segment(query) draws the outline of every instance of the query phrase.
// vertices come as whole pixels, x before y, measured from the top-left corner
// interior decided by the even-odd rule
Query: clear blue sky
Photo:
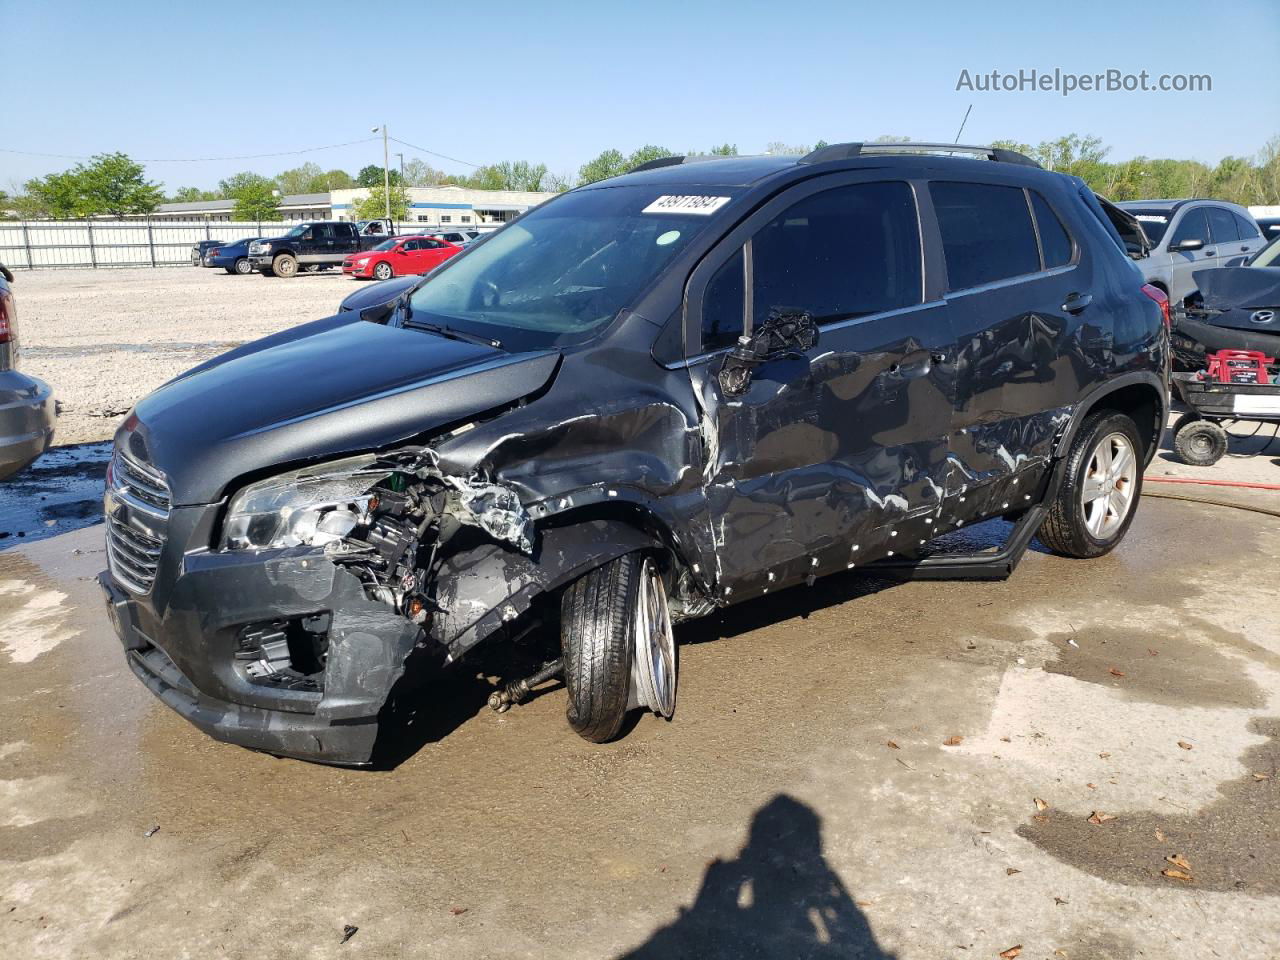
[[[769,141],[805,144],[899,134],[952,141],[968,103],[974,103],[964,142],[1009,138],[1032,143],[1071,131],[1100,135],[1118,160],[1136,155],[1192,157],[1213,163],[1226,154],[1251,155],[1280,130],[1280,97],[1274,92],[1274,54],[1280,47],[1280,2],[1273,0],[1019,3],[911,0],[873,4],[798,0],[526,2],[259,2],[163,3],[0,0],[1,148],[66,155],[120,150],[145,160],[265,153],[360,139],[384,119],[395,137],[476,163],[528,158],[567,174],[608,146],[626,151],[650,142],[681,151],[731,141],[744,153],[760,152]],[[1108,69],[1212,75],[1212,93],[972,93],[955,90],[960,72],[1034,68],[1088,73]],[[380,141],[300,156],[193,163],[148,162],[148,174],[168,186],[212,186],[222,176],[248,168],[269,175],[307,160],[351,170],[382,160]],[[0,152],[0,188],[75,162]],[[423,156],[444,170],[462,173],[468,168]]]

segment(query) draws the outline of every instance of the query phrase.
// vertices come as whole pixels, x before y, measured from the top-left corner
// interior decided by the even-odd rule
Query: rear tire
[[[281,254],[273,259],[271,268],[275,276],[286,278],[291,278],[295,276],[298,270],[298,262],[295,257],[289,254]]]
[[[1226,454],[1229,441],[1226,431],[1218,424],[1212,421],[1198,418],[1193,415],[1186,415],[1175,424],[1174,447],[1177,454],[1186,464],[1198,466],[1211,466]]]
[[[1064,465],[1065,475],[1058,492],[1038,533],[1040,541],[1054,553],[1075,558],[1095,558],[1110,552],[1123,539],[1135,515],[1142,484],[1141,440],[1137,426],[1128,415],[1105,409],[1091,415],[1085,420],[1072,444]]]
[[[239,275],[246,275],[252,272],[252,266],[248,259],[243,257],[237,259],[234,264],[233,272]]]

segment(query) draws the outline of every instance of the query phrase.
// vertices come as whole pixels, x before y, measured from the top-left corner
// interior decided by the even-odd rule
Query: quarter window
[[[996,185],[955,182],[934,182],[929,186],[940,230],[947,269],[949,290],[954,291],[1009,278],[1035,273],[1040,270],[1040,254],[1025,194],[1021,188]]]
[[[704,292],[702,311],[702,341],[704,350],[712,350],[733,345],[744,330],[744,252],[740,249],[718,269]]]
[[[1239,239],[1244,240],[1250,240],[1257,239],[1259,235],[1258,231],[1254,224],[1238,214],[1232,212],[1232,216],[1234,217],[1239,235]]]
[[[1044,269],[1049,269],[1070,263],[1073,253],[1073,244],[1066,230],[1059,219],[1042,196],[1037,191],[1029,191],[1040,241]]]

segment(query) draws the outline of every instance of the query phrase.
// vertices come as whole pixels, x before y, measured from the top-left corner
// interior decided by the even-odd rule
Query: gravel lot
[[[111,439],[118,421],[134,402],[177,374],[232,347],[304,321],[329,315],[357,283],[337,272],[305,274],[289,280],[234,276],[219,270],[187,267],[166,269],[19,271],[14,286],[19,308],[23,370],[50,382],[63,406],[55,441],[61,445]]]

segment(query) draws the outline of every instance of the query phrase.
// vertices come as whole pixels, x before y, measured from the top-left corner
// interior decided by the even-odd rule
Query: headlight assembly
[[[282,548],[302,545],[319,546],[342,539],[367,516],[373,488],[392,474],[388,469],[375,467],[374,456],[363,456],[318,465],[269,478],[243,488],[232,500],[223,526],[222,549],[233,550]]]

